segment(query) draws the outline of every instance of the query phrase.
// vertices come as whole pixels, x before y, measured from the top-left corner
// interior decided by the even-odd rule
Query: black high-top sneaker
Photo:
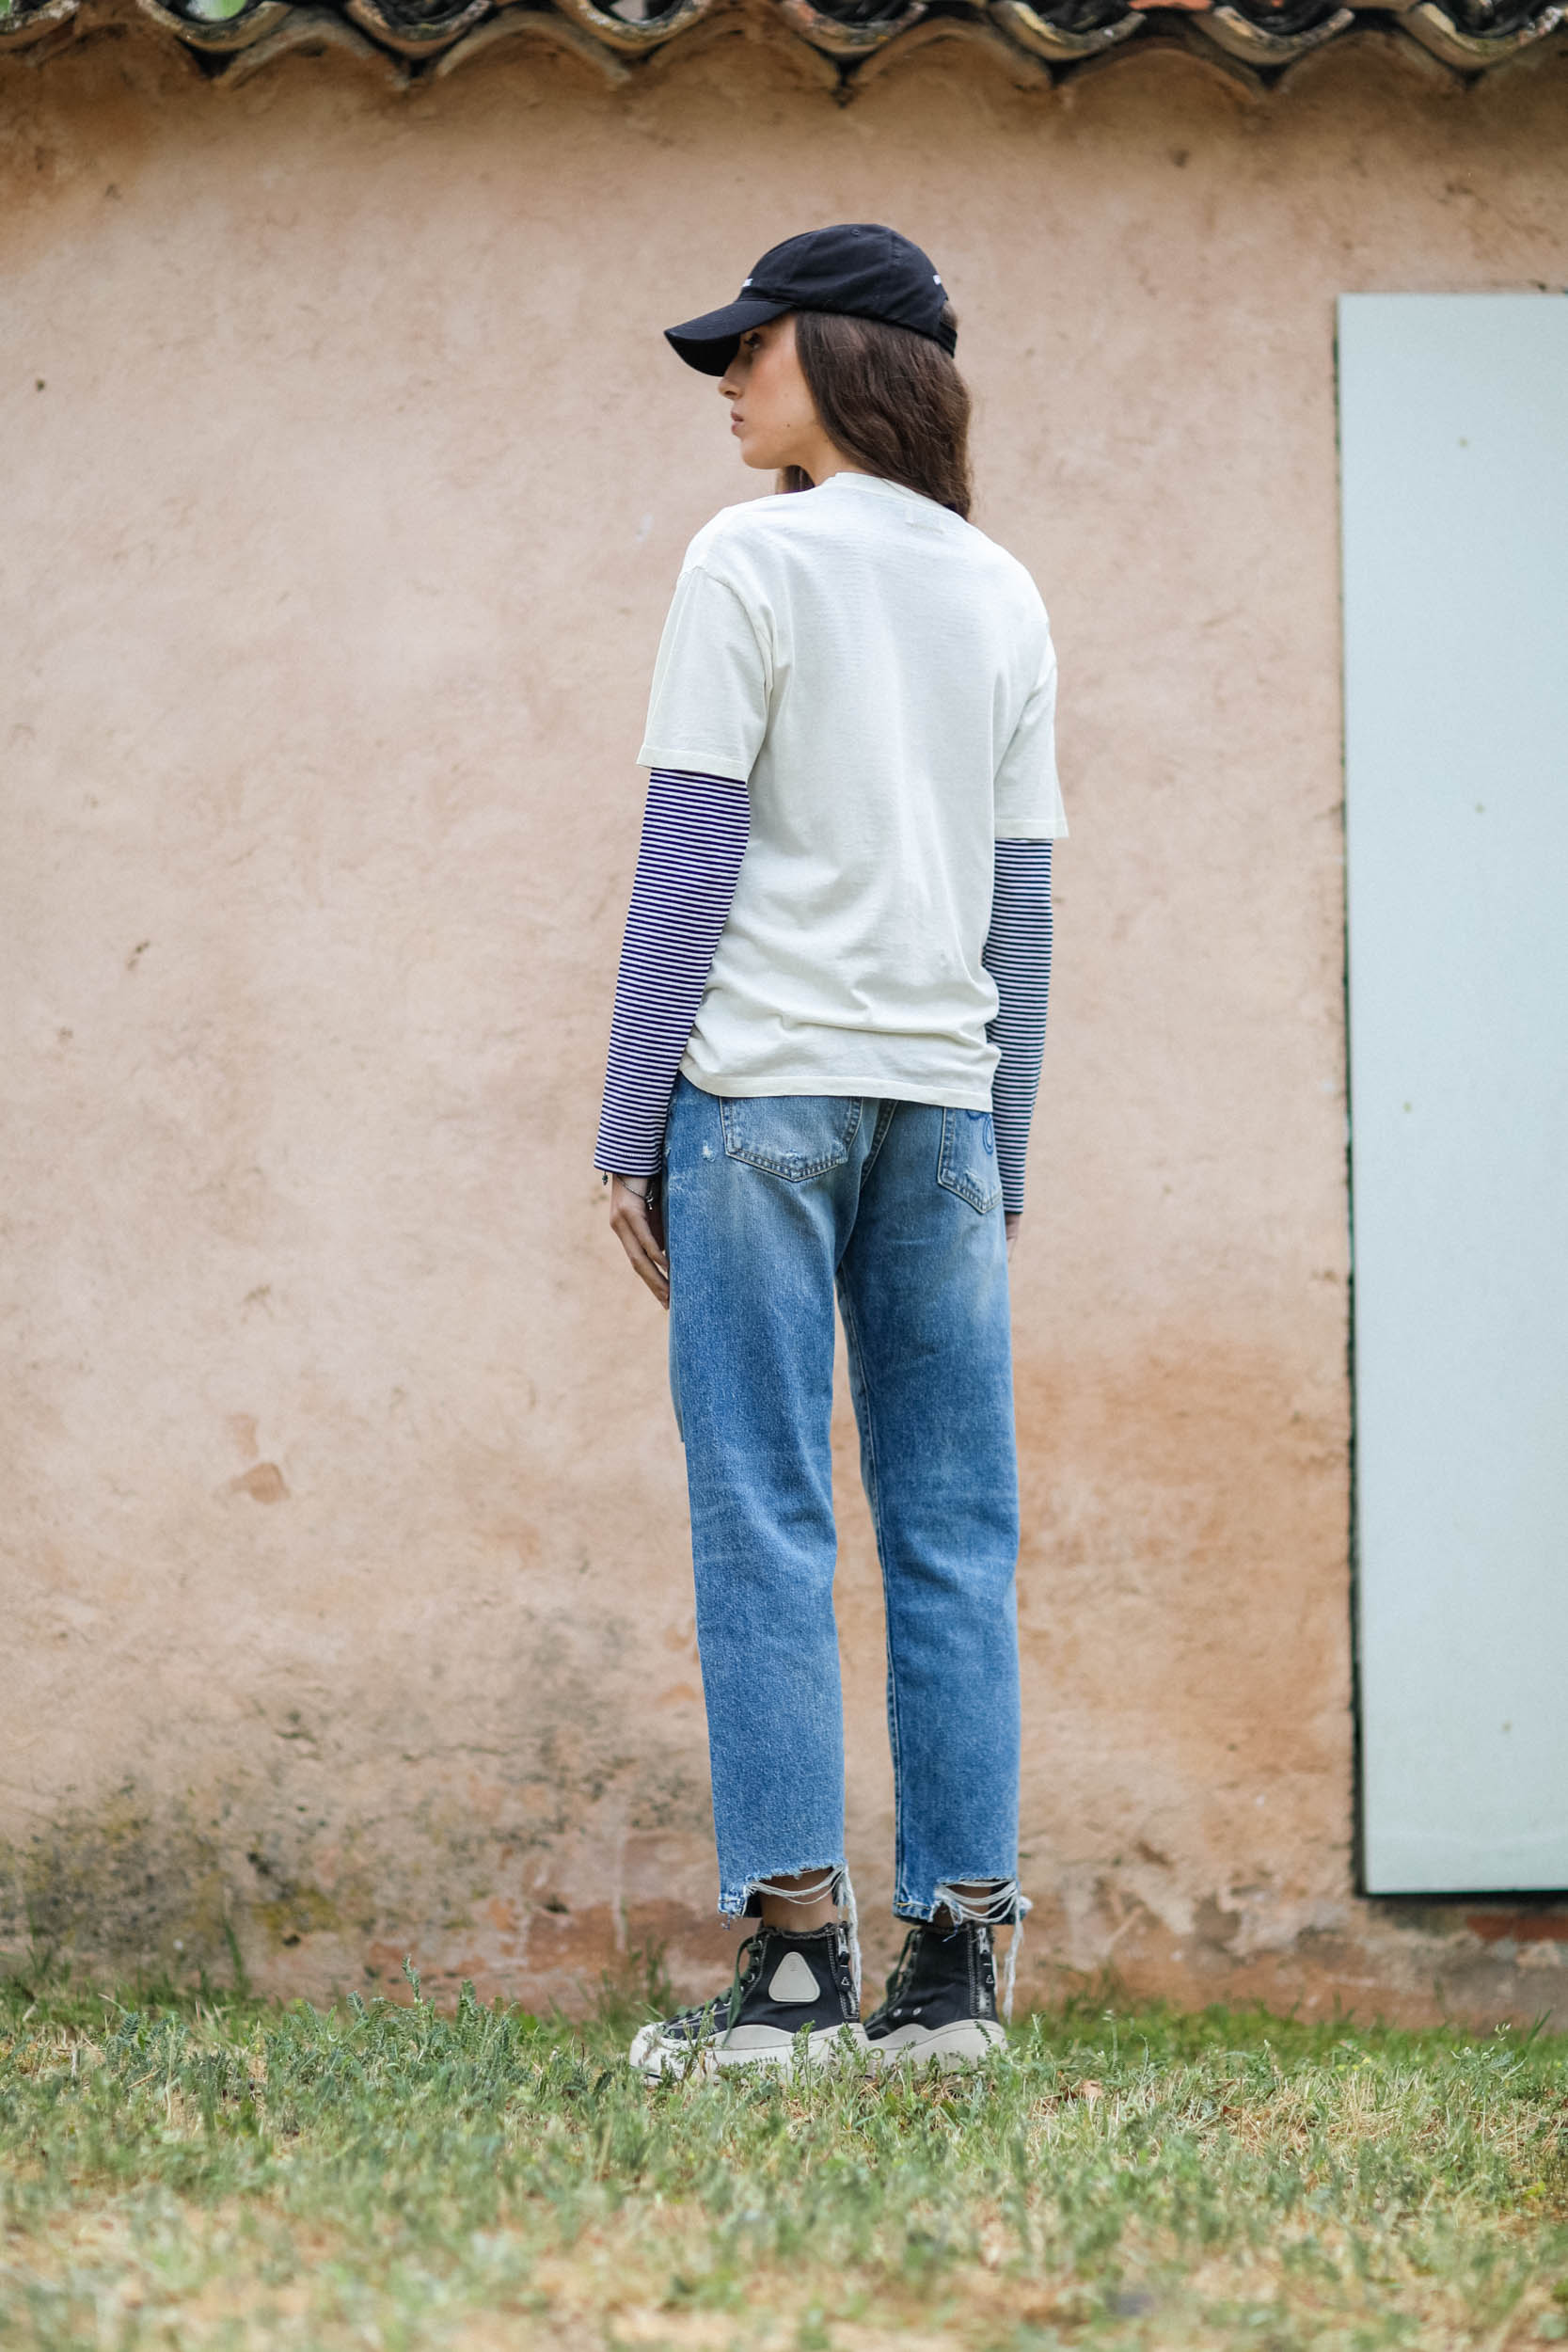
[[[734,2066],[787,2068],[795,2058],[801,2027],[811,2029],[800,2051],[804,2061],[815,2066],[864,2050],[867,2039],[860,2021],[848,1932],[841,1922],[815,1931],[798,1934],[764,1924],[741,1945],[730,1992],[639,2030],[630,2046],[629,2063],[648,2076],[714,2074]]]
[[[997,2015],[995,1963],[990,1927],[977,1922],[964,1922],[951,1929],[924,1922],[911,1927],[882,2003],[865,2022],[866,2040],[879,2063],[936,2060],[943,2072],[974,2061],[1005,2044],[1006,2034]]]

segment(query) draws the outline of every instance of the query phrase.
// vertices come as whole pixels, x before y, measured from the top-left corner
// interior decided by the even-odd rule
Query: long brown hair
[[[796,350],[819,421],[835,447],[868,471],[920,492],[967,519],[973,500],[968,445],[971,397],[952,358],[939,342],[911,328],[856,316],[800,310],[795,313]],[[814,486],[802,469],[787,468],[778,476],[781,490],[800,490]],[[956,328],[957,319],[948,305],[942,320]]]

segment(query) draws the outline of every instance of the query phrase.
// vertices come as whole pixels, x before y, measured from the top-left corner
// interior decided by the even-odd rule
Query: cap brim
[[[665,330],[666,339],[685,363],[708,375],[722,376],[736,352],[739,338],[747,330],[780,316],[795,306],[786,301],[744,295],[725,307]]]

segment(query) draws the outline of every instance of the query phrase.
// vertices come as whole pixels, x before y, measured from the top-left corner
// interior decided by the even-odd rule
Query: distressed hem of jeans
[[[959,1921],[988,1926],[1009,1925],[1012,1929],[1002,1974],[1003,2019],[1011,2022],[1018,1960],[1023,1939],[1025,1916],[1032,1906],[1015,1879],[1001,1881],[964,1876],[959,1883],[938,1882],[928,1909],[906,1902],[895,1902],[895,1916],[928,1925],[942,1909]],[[991,1892],[978,1896],[961,1893],[958,1885],[990,1887]]]
[[[862,1989],[862,1968],[857,1905],[850,1875],[845,1863],[805,1865],[800,1868],[748,1881],[738,1896],[721,1895],[719,1907],[721,1916],[731,1918],[760,1911],[760,1898],[766,1896],[787,1903],[811,1904],[829,1899],[842,1911],[849,1943],[854,1993],[858,2009]],[[805,1876],[808,1871],[816,1873],[805,1886],[784,1886],[779,1880]]]

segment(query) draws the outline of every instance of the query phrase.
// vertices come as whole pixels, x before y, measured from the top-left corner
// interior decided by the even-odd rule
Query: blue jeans
[[[707,1712],[722,1915],[751,1909],[758,1882],[844,1867],[844,1773],[839,1660],[832,1593],[836,1553],[830,1453],[835,1281],[847,1334],[851,1388],[887,1601],[889,1724],[896,1792],[895,1911],[906,1919],[930,1919],[953,1883],[1015,1882],[1020,1724],[1015,1586],[1019,1524],[1004,1211],[990,1115],[892,1100],[828,1097],[716,1098],[679,1078],[671,1108],[662,1177],[671,1280],[671,1384],[687,1456],[700,1651]]]

